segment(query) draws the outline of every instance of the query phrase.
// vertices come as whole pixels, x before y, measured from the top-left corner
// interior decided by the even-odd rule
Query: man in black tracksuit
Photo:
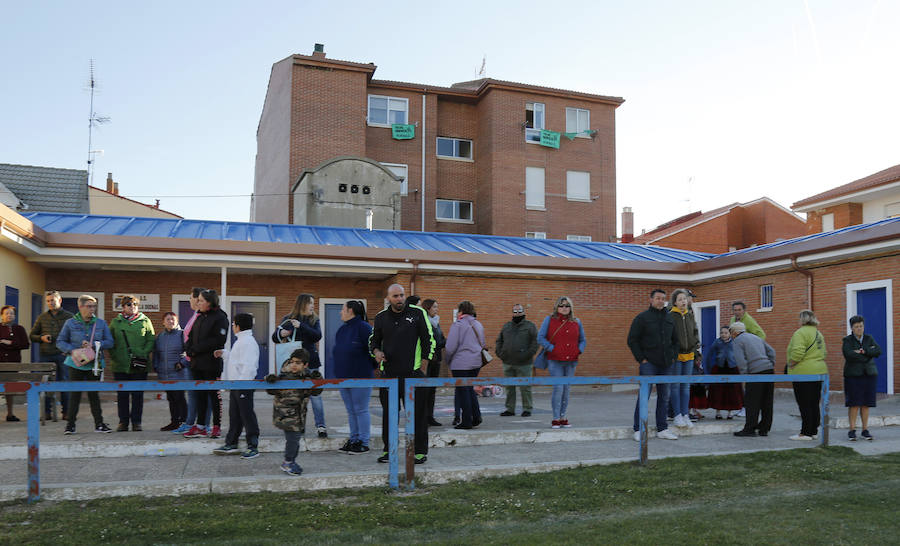
[[[404,400],[404,377],[425,377],[423,373],[433,355],[435,345],[429,320],[426,312],[421,307],[405,305],[405,290],[400,284],[393,284],[388,289],[389,307],[377,314],[369,341],[369,349],[378,364],[381,376],[385,378],[399,378],[399,389],[400,401]],[[415,463],[420,464],[426,462],[428,449],[426,405],[426,396],[415,393]],[[388,462],[389,390],[381,387],[379,396],[383,412],[382,439],[385,450],[378,462]]]

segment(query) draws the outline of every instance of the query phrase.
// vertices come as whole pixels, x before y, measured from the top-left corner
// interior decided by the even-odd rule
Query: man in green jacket
[[[533,368],[533,358],[538,349],[537,330],[535,324],[525,319],[525,310],[521,304],[515,304],[512,309],[513,319],[504,325],[496,341],[495,352],[503,362],[504,377],[531,377]],[[522,396],[523,417],[529,417],[533,408],[533,399],[530,385],[519,386]],[[509,385],[507,389],[506,410],[499,415],[504,416],[515,416],[516,397],[515,386]]]
[[[741,322],[746,326],[746,331],[755,335],[765,341],[766,337],[766,334],[753,317],[746,312],[746,306],[744,302],[740,301],[736,301],[732,305],[733,316],[729,324],[733,324],[737,321]]]
[[[40,344],[39,349],[41,362],[52,362],[56,364],[56,381],[68,381],[68,366],[64,365],[66,355],[56,346],[56,341],[66,321],[75,315],[61,307],[62,300],[58,290],[49,290],[45,292],[47,311],[39,315],[31,329],[29,337],[32,342]],[[62,419],[67,421],[69,393],[59,393],[62,410]],[[52,396],[46,396],[45,401],[45,416],[48,421],[51,417],[51,408],[54,401]]]

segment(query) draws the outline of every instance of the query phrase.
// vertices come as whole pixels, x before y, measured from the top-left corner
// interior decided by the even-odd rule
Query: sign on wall
[[[415,126],[410,124],[392,124],[392,138],[399,140],[412,139],[415,135]]]
[[[113,295],[113,311],[122,311],[122,298],[127,295],[132,295],[138,298],[140,302],[140,311],[145,313],[152,312],[160,312],[160,298],[159,294],[137,294],[115,293]]]

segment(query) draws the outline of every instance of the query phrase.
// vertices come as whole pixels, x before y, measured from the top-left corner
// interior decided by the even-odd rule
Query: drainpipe
[[[227,267],[221,265],[221,284],[220,307],[230,316],[231,314],[230,309],[227,304]]]
[[[793,270],[807,276],[807,307],[809,310],[813,310],[814,281],[812,272],[807,269],[802,268],[798,266],[796,255],[791,255],[791,265]]]
[[[419,262],[414,259],[412,263],[413,267],[410,279],[410,290],[409,295],[415,295],[416,293],[415,288],[415,284],[418,271]]]
[[[425,232],[425,212],[426,208],[425,203],[425,181],[426,167],[425,163],[426,159],[426,126],[425,122],[426,110],[426,95],[422,94],[422,127],[420,136],[422,141],[421,148],[421,191],[420,195],[421,203],[421,231]]]

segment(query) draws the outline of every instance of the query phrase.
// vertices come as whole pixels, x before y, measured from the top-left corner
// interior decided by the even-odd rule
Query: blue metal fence
[[[244,390],[312,388],[328,389],[376,387],[389,388],[389,434],[389,486],[399,488],[398,438],[399,434],[398,379],[347,379],[342,380],[292,380],[269,383],[260,380],[244,381],[191,381],[67,382],[18,382],[0,383],[0,393],[13,394],[26,394],[28,403],[27,423],[28,439],[28,502],[34,502],[40,499],[39,448],[40,436],[40,407],[39,398],[41,392],[113,392],[117,391]],[[828,397],[829,379],[827,374],[819,375],[709,375],[685,376],[567,377],[536,377],[518,378],[496,377],[472,378],[407,378],[405,383],[406,439],[406,479],[408,488],[415,489],[413,440],[415,427],[415,389],[423,387],[448,387],[486,385],[592,385],[635,384],[639,386],[639,418],[640,432],[639,461],[645,465],[648,459],[648,400],[652,384],[697,383],[709,384],[722,383],[765,383],[821,381],[822,445],[828,445],[829,407]]]

